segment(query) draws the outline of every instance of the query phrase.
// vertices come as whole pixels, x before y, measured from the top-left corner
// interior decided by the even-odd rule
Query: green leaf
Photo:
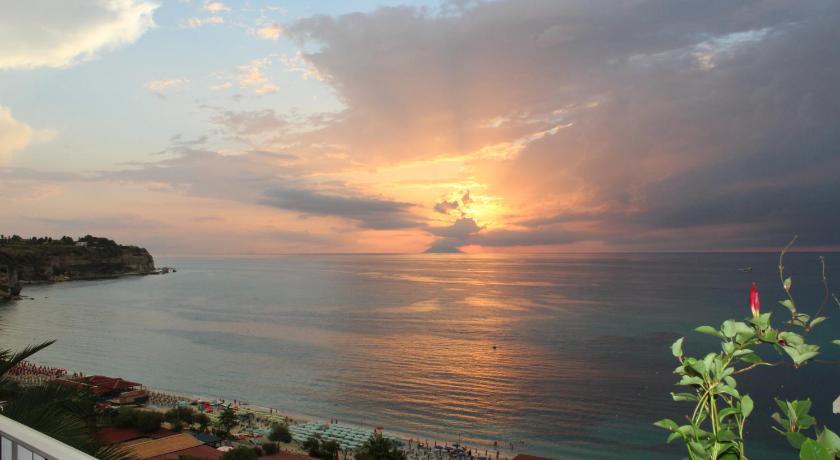
[[[832,340],[832,343],[836,345],[840,345],[840,339],[836,340]]]
[[[725,417],[734,415],[740,412],[736,408],[732,407],[728,407],[719,411],[718,416],[720,420],[723,420]]]
[[[738,385],[737,384],[736,380],[732,377],[728,375],[723,378],[723,382],[727,385],[733,388],[734,388]]]
[[[785,279],[783,283],[783,286],[786,291],[790,289],[792,285],[792,281],[791,277],[789,277]]]
[[[717,387],[718,392],[721,393],[730,395],[736,398],[741,398],[740,394],[736,389],[724,384],[718,384]]]
[[[794,313],[796,312],[796,308],[793,302],[789,299],[786,299],[779,302],[779,303],[784,306],[792,312],[790,313]]]
[[[673,356],[678,358],[683,356],[683,351],[682,346],[684,338],[685,337],[682,337],[678,339],[672,344],[671,349]]]
[[[682,386],[701,385],[705,382],[700,377],[692,376],[683,376],[679,382],[675,385]]]
[[[734,353],[735,351],[735,343],[727,341],[723,341],[721,344],[723,352],[728,355]]]
[[[793,408],[796,415],[800,420],[804,417],[808,415],[812,406],[812,403],[810,399],[804,400],[796,400],[791,402],[791,407]]]
[[[800,433],[798,432],[787,432],[784,434],[790,445],[796,449],[800,449],[803,444],[808,438]]]
[[[755,364],[764,362],[762,358],[756,354],[754,353],[749,353],[749,354],[741,356],[738,358],[740,361],[752,364]]]
[[[700,326],[695,329],[695,331],[700,333],[712,335],[720,338],[724,338],[726,337],[722,334],[716,329],[710,326]]]
[[[735,321],[733,320],[727,320],[722,323],[721,331],[725,337],[729,338],[733,338],[736,334]]]
[[[821,316],[820,316],[812,319],[809,325],[810,328],[812,328],[827,319],[827,317]]]
[[[815,345],[803,344],[793,346],[787,345],[783,347],[784,351],[788,354],[797,366],[819,355],[819,347]]]
[[[789,418],[791,417],[791,411],[795,417],[795,411],[792,411],[791,408],[790,404],[786,401],[781,400],[777,398],[774,398],[774,400],[785,416]]]
[[[689,445],[690,449],[696,454],[702,457],[707,457],[708,455],[706,448],[700,443],[695,441],[696,442],[690,442]]]
[[[749,395],[744,395],[741,399],[741,412],[744,418],[748,417],[751,413],[753,409],[754,405],[753,401]]]
[[[802,326],[807,325],[810,319],[810,315],[803,313],[795,313],[793,316],[792,320],[797,324]]]
[[[764,329],[768,328],[770,323],[771,313],[764,313],[759,315],[759,317],[749,321],[760,329]]]
[[[800,335],[796,333],[788,331],[784,331],[777,335],[779,340],[784,340],[788,345],[793,346],[800,345],[804,343],[804,338]]]
[[[760,339],[765,342],[775,343],[777,341],[778,335],[778,331],[777,331],[773,329],[768,329],[764,331],[763,330],[760,336]]]
[[[800,460],[834,460],[834,456],[828,452],[825,447],[822,446],[812,439],[807,439],[802,444],[799,456]]]
[[[717,436],[717,440],[720,442],[727,442],[735,440],[737,437],[733,431],[726,429],[728,430],[722,430],[718,432]]]
[[[674,432],[679,428],[679,425],[672,420],[668,418],[657,421],[652,425]]]
[[[824,447],[828,451],[833,454],[840,452],[840,437],[833,432],[829,429],[825,428],[820,434],[817,439],[817,442]]]

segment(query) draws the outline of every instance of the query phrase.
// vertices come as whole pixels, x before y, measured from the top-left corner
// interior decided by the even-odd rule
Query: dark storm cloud
[[[515,190],[523,203],[575,201],[572,210],[522,218],[520,230],[478,230],[459,239],[443,236],[431,249],[448,250],[454,243],[496,246],[596,241],[639,249],[663,247],[701,249],[721,247],[781,245],[798,232],[808,244],[840,244],[840,218],[835,210],[840,194],[840,86],[840,2],[826,0],[797,2],[747,1],[676,2],[671,0],[623,1],[509,0],[447,8],[447,15],[410,8],[388,8],[372,13],[304,20],[288,29],[293,36],[320,46],[305,56],[336,89],[348,108],[323,131],[377,162],[472,151],[564,123],[563,128],[529,140],[519,154],[487,167],[488,159],[474,165],[498,170],[489,190],[503,196]],[[441,202],[436,211],[450,211],[452,203]],[[400,134],[394,139],[379,134],[393,131]]]
[[[288,154],[263,151],[252,151],[237,155],[224,155],[211,151],[188,149],[177,149],[172,157],[158,162],[137,164],[131,169],[101,173],[96,177],[100,180],[114,180],[157,184],[162,183],[193,195],[262,205],[308,215],[344,218],[354,221],[363,229],[398,229],[416,227],[422,225],[411,213],[412,204],[375,197],[361,195],[340,182],[328,183],[311,183],[295,177],[301,176],[301,169],[290,161],[297,158]]]
[[[411,204],[370,197],[346,196],[329,194],[314,190],[276,187],[266,191],[265,196],[259,203],[281,209],[300,212],[305,214],[338,217],[357,221],[362,228],[375,229],[380,230],[418,227],[419,223],[409,212]]]

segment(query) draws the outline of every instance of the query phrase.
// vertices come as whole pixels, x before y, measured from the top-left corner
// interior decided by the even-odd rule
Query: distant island
[[[145,248],[121,245],[110,239],[88,235],[76,240],[67,236],[57,239],[47,237],[26,239],[17,235],[11,236],[0,235],[0,299],[18,297],[22,285],[36,283],[107,278],[128,275],[143,275],[156,273],[154,259]]]

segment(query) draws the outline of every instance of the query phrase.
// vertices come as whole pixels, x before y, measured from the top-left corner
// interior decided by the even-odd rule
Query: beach
[[[471,447],[454,441],[417,439],[377,427],[366,427],[343,423],[336,419],[313,419],[298,415],[293,416],[279,409],[250,404],[244,400],[193,394],[187,394],[149,387],[139,384],[140,388],[146,396],[143,403],[129,404],[124,406],[163,412],[171,409],[188,407],[208,416],[212,426],[218,423],[220,413],[226,408],[232,408],[241,420],[247,420],[233,429],[231,434],[235,440],[242,442],[253,440],[253,444],[257,445],[268,441],[267,436],[277,424],[289,426],[293,436],[293,442],[283,444],[283,449],[290,453],[306,455],[307,451],[302,447],[303,441],[316,434],[318,438],[339,442],[346,457],[364,441],[375,433],[398,442],[404,452],[413,460],[440,460],[451,457],[454,448],[464,452],[456,458],[483,460],[509,460],[515,456],[514,446],[507,450],[502,446],[492,450],[484,448],[482,456],[479,447]],[[9,377],[21,385],[39,385],[71,381],[88,377],[84,373],[30,361],[24,361],[9,372]],[[348,444],[349,438],[336,437],[331,434],[337,431],[354,433],[357,437],[352,444]],[[310,426],[312,431],[302,431]],[[114,409],[123,405],[113,405]]]

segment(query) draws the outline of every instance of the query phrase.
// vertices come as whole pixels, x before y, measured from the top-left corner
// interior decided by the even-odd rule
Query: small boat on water
[[[753,268],[751,267],[744,267],[742,268],[738,268],[737,270],[741,272],[752,272]]]

